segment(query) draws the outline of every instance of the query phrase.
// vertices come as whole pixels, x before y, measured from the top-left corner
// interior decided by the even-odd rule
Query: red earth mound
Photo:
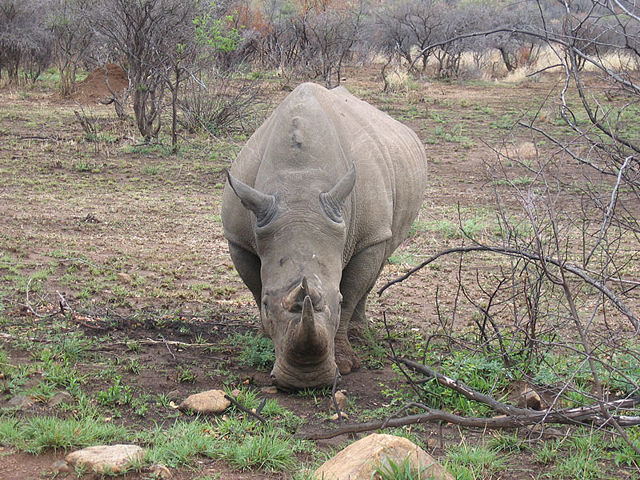
[[[78,84],[75,94],[73,96],[76,101],[87,104],[93,103],[113,97],[111,91],[116,92],[120,92],[128,87],[129,84],[126,72],[117,64],[110,63],[103,67],[99,67],[89,74],[86,79]],[[107,78],[110,86],[107,86]]]

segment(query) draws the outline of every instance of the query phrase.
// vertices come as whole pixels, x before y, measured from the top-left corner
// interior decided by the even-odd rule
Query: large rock
[[[189,396],[177,407],[181,410],[188,410],[199,413],[212,414],[216,414],[221,413],[230,406],[231,402],[225,397],[225,392],[221,390],[210,390]]]
[[[432,478],[436,480],[454,480],[434,458],[412,442],[405,438],[384,434],[372,434],[355,442],[341,451],[322,465],[314,474],[314,478],[318,480],[366,480],[379,479],[379,475],[373,476],[377,466],[388,467],[390,460],[399,466],[408,458],[415,471],[422,472],[423,478]]]
[[[64,459],[70,464],[75,465],[89,469],[97,473],[122,473],[132,466],[136,462],[142,460],[145,453],[144,449],[135,445],[123,445],[122,444],[109,446],[94,446],[75,451],[67,455]]]

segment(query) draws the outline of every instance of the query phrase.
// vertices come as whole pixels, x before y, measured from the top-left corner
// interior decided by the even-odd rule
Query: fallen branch
[[[551,423],[562,424],[589,424],[599,426],[606,425],[610,421],[599,414],[601,405],[560,410],[554,412],[527,410],[527,414],[517,415],[504,415],[493,417],[466,417],[431,408],[421,404],[412,404],[422,409],[426,412],[397,418],[388,418],[384,420],[353,424],[349,424],[337,429],[305,434],[301,433],[295,436],[309,440],[318,440],[331,438],[341,435],[378,430],[384,428],[399,427],[408,425],[441,422],[451,423],[458,426],[487,429],[515,428],[531,425]],[[622,427],[640,425],[640,416],[627,416],[618,415],[612,416]],[[623,409],[633,407],[639,402],[629,399],[606,403],[610,408]]]
[[[527,415],[535,410],[517,407],[500,402],[488,395],[479,392],[471,388],[464,383],[446,376],[434,370],[427,366],[411,360],[403,358],[395,357],[393,360],[404,364],[413,370],[424,374],[428,377],[433,378],[443,386],[451,389],[461,394],[467,398],[487,405],[495,411],[504,415]]]

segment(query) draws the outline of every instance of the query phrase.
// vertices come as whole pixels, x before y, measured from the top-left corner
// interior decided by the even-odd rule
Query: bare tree
[[[87,21],[94,3],[90,0],[55,0],[46,15],[48,28],[51,30],[53,39],[53,56],[60,75],[60,93],[64,96],[70,95],[74,90],[78,68],[86,61],[88,52],[92,45],[93,33]]]
[[[161,126],[161,113],[164,106],[164,91],[166,84],[167,70],[171,68],[172,59],[180,55],[185,29],[192,28],[196,3],[176,0],[104,0],[91,21],[95,32],[109,43],[111,50],[119,56],[118,60],[128,73],[133,96],[133,108],[137,126],[145,141],[149,141],[157,137]]]
[[[0,0],[0,76],[5,70],[10,82],[17,82],[22,71],[24,78],[35,82],[39,75],[51,62],[52,52],[49,34],[45,24],[42,12],[46,11],[49,2],[45,0]]]
[[[640,455],[640,447],[623,428],[639,422],[638,403],[640,392],[639,352],[637,338],[640,331],[640,269],[640,147],[637,140],[637,115],[640,93],[637,70],[640,9],[635,3],[623,0],[552,3],[537,2],[538,16],[528,24],[499,26],[488,31],[449,32],[450,37],[427,47],[447,51],[449,42],[459,45],[470,40],[500,34],[514,35],[524,41],[543,44],[554,57],[562,85],[554,104],[570,132],[553,133],[540,114],[548,105],[542,105],[520,121],[514,134],[526,133],[536,147],[533,157],[522,158],[514,146],[496,147],[496,159],[487,168],[495,189],[498,235],[492,239],[480,239],[466,231],[461,219],[460,228],[463,244],[434,255],[405,276],[409,276],[440,257],[461,254],[451,316],[441,320],[443,337],[498,358],[546,398],[539,418],[507,411],[489,401],[491,408],[512,418],[498,421],[454,418],[429,409],[429,395],[419,398],[428,413],[414,421],[443,420],[492,428],[529,421],[539,423],[569,419],[561,404],[569,400],[596,415],[570,421],[608,428],[622,437]],[[477,333],[472,343],[456,334],[452,324],[462,303],[477,312],[473,318]],[[479,268],[478,253],[497,256],[489,274],[482,274]],[[529,180],[523,185],[514,177],[526,170]],[[393,419],[392,423],[403,424],[409,420]],[[415,390],[420,395],[424,387]]]
[[[434,33],[443,21],[443,8],[434,0],[406,0],[399,2],[392,2],[385,4],[375,12],[375,18],[371,34],[372,42],[378,50],[389,58],[394,55],[399,55],[412,69],[416,62],[415,54],[422,61],[422,72],[425,71],[429,57],[432,51],[423,49],[434,41]]]

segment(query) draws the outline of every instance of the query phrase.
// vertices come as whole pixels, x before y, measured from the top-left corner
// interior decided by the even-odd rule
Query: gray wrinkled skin
[[[276,361],[272,374],[277,387],[292,389],[333,384],[337,366],[343,375],[360,366],[347,337],[349,321],[364,321],[366,298],[386,260],[405,238],[422,202],[426,181],[426,159],[423,146],[413,131],[372,106],[354,97],[343,87],[329,90],[309,82],[297,87],[251,137],[231,167],[223,196],[222,219],[233,262],[242,279],[251,291],[260,310],[263,330],[275,343]]]

